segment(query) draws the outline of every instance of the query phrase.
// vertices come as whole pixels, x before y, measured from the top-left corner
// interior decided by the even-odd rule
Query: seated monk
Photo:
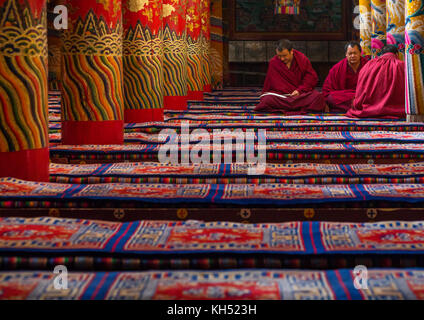
[[[277,43],[276,54],[270,61],[268,70],[260,102],[256,107],[254,111],[265,112],[281,112],[287,114],[300,114],[310,112],[322,112],[325,108],[325,103],[322,94],[314,89],[318,81],[317,75],[307,57],[299,51],[293,49],[292,43],[288,40],[283,39]]]
[[[342,112],[344,113],[351,108],[355,95],[359,73],[364,65],[369,61],[361,55],[362,49],[359,43],[355,41],[350,41],[345,47],[346,57],[334,66],[330,71],[324,83],[322,91],[323,94],[331,112]]]
[[[370,61],[363,67],[359,75],[356,93],[352,108],[345,115],[358,118],[403,118],[406,116],[405,107],[405,63],[397,58],[398,50],[396,46],[392,45],[387,45],[382,50],[381,56]]]

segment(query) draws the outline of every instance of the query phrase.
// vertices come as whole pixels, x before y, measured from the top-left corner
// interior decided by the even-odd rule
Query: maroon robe
[[[360,72],[358,82],[355,99],[352,108],[345,114],[350,117],[363,118],[403,118],[406,116],[405,107],[405,63],[397,58],[396,54],[390,53],[386,53],[380,57],[372,60],[365,65]]]
[[[350,68],[347,58],[344,59],[332,67],[324,83],[322,92],[329,107],[331,112],[345,112],[351,108],[355,95],[359,73],[362,68],[368,61],[365,57],[361,57],[360,64],[356,73],[351,67]]]
[[[311,112],[323,111],[325,107],[323,95],[314,89],[318,81],[318,77],[307,57],[297,50],[293,50],[294,54],[293,60],[290,69],[276,56],[270,60],[268,71],[264,86],[263,93],[274,93],[282,95],[287,95],[297,90],[300,94],[300,96],[283,98],[272,95],[268,95],[261,97],[260,103],[256,106],[255,111],[266,112],[282,112],[286,114],[301,114]]]

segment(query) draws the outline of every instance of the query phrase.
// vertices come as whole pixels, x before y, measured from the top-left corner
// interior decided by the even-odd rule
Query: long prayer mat
[[[313,161],[343,160],[366,161],[370,159],[374,161],[388,159],[403,162],[413,160],[424,159],[424,152],[423,143],[416,144],[410,143],[406,144],[386,143],[370,144],[366,143],[360,144],[332,143],[318,144],[280,143],[270,143],[265,146],[266,162],[297,161]],[[55,145],[50,147],[50,155],[53,162],[70,162],[74,161],[111,162],[134,161],[158,161],[160,152],[165,154],[166,149],[169,155],[171,145],[155,144],[129,144],[127,145],[83,145],[79,146],[67,145]],[[214,157],[219,162],[227,161],[224,154],[230,155],[230,162],[238,162],[236,148],[226,149],[224,145],[213,146],[207,145],[189,145],[185,147],[178,145],[173,150],[177,161],[181,161],[182,150],[186,150],[192,156],[199,157],[199,151],[206,162],[213,163]],[[249,159],[253,156],[253,149],[240,144],[238,147],[243,151],[238,153]],[[259,145],[254,144],[255,151]]]
[[[39,202],[40,206],[44,201],[57,200],[55,201],[102,200],[133,201],[143,203],[167,203],[174,204],[191,202],[192,203],[235,205],[284,205],[324,203],[335,202],[350,202],[378,200],[411,203],[424,203],[424,184],[391,184],[325,185],[306,185],[266,184],[257,185],[231,184],[225,185],[203,184],[181,185],[157,184],[106,184],[84,185],[47,183],[26,181],[13,178],[0,178],[0,200],[3,204],[24,199],[33,202]]]
[[[45,217],[24,219],[25,218],[0,218],[0,252],[33,252],[54,254],[75,253],[112,253],[140,255],[152,254],[175,255],[203,253],[208,254],[218,253],[239,254],[261,254],[266,253],[304,255],[363,254],[424,255],[424,221],[409,222],[393,221],[373,223],[296,222],[273,224],[244,224],[227,222],[177,221],[138,221],[125,223]]]
[[[165,164],[150,162],[134,163],[94,164],[83,165],[57,164],[50,164],[50,182],[90,184],[103,183],[162,183],[195,184],[203,183],[212,184],[261,184],[265,183],[300,184],[343,184],[398,183],[424,183],[424,162],[416,163],[380,165],[364,164],[345,165],[304,163],[296,164],[267,164],[263,173],[254,175],[252,171],[253,165],[245,164]]]
[[[392,131],[399,132],[424,131],[424,124],[420,123],[409,123],[398,121],[328,121],[306,120],[292,120],[288,121],[280,121],[276,122],[264,121],[220,121],[213,123],[204,123],[200,121],[185,121],[190,125],[190,130],[199,129],[203,129],[211,132],[215,129],[227,129],[231,130],[236,129],[241,129],[243,130],[252,129],[256,131],[260,129],[265,129],[268,131]],[[133,132],[135,131],[149,133],[157,133],[165,129],[171,129],[177,132],[181,132],[181,123],[177,122],[151,122],[147,123],[129,123],[125,124],[125,132]],[[49,133],[58,132],[61,128],[61,122],[51,122],[49,125]]]
[[[204,93],[204,97],[218,96],[260,96],[261,92],[262,92],[262,88],[227,88],[225,89],[219,90],[211,92],[206,92]]]
[[[62,261],[71,268],[81,269],[94,262],[100,268],[109,268],[115,265],[117,269],[126,268],[136,270],[161,261],[164,268],[182,268],[179,264],[200,268],[208,268],[219,263],[223,267],[228,268],[244,263],[246,267],[251,268],[261,264],[267,268],[290,267],[309,265],[320,268],[346,263],[345,267],[349,266],[356,267],[351,262],[367,262],[371,266],[412,264],[424,266],[424,222],[406,222],[394,221],[375,223],[362,223],[296,222],[272,224],[242,224],[227,222],[177,221],[139,221],[125,223],[43,217],[39,218],[12,218],[0,218],[0,252],[2,257],[0,267],[4,269],[22,267],[48,268],[55,258]],[[115,257],[115,264],[107,262],[107,258]],[[11,258],[25,260],[13,262]],[[42,256],[41,261],[35,261]],[[81,263],[75,260],[81,258]]]
[[[165,143],[170,139],[160,139],[160,138],[159,134],[152,134],[140,132],[129,132],[124,134],[124,142],[127,143],[151,144],[161,144]],[[49,138],[50,144],[60,144],[61,142],[61,134],[60,132],[57,132],[53,133],[49,133]],[[424,132],[423,135],[424,137]],[[401,140],[400,138],[399,141]]]
[[[214,114],[214,115],[237,116],[263,116],[263,114],[253,112],[253,110],[238,109],[224,110],[218,108],[216,109],[205,109],[181,110],[164,110],[165,120],[176,116],[180,116],[185,115],[185,116],[194,115],[198,115],[202,114],[205,115],[209,115]],[[53,110],[50,112],[55,113],[55,111]]]
[[[354,283],[355,275],[351,269],[342,269],[326,271],[274,270],[256,270],[222,271],[200,271],[126,272],[91,272],[69,273],[68,281],[70,290],[56,290],[53,285],[56,275],[50,272],[0,272],[0,299],[29,300],[54,300],[58,299],[77,300],[221,300],[413,300],[424,299],[422,285],[424,277],[424,271],[420,269],[368,269],[368,289],[356,289]]]
[[[420,123],[408,123],[400,121],[369,121],[365,120],[359,121],[331,121],[309,120],[298,120],[278,121],[274,122],[270,121],[221,121],[205,123],[201,121],[188,121],[170,122],[131,123],[125,124],[125,128],[126,132],[135,131],[150,133],[157,133],[164,129],[171,129],[180,132],[183,124],[189,124],[190,130],[199,129],[204,129],[211,132],[215,129],[240,129],[244,130],[251,129],[257,130],[262,129],[269,131],[395,131],[399,132],[408,131],[424,131],[424,124]],[[55,124],[51,124],[51,128],[61,128]]]
[[[252,133],[252,138],[266,142],[276,142],[281,143],[285,142],[320,143],[334,142],[349,143],[371,142],[376,143],[384,142],[403,143],[424,143],[424,132],[394,132],[390,131],[354,132],[334,132],[330,131],[326,132],[304,131],[294,132],[281,132],[272,131],[263,133],[257,132]],[[150,134],[142,132],[128,132],[124,134],[124,143],[156,144],[168,142],[163,138],[161,140],[159,134]],[[224,132],[219,133],[214,133],[209,139],[217,138],[221,141],[236,141],[236,138],[245,140],[245,132]],[[193,144],[198,143],[205,133],[191,133],[189,142]],[[50,143],[61,143],[61,133],[49,133]],[[181,141],[181,135],[179,134],[173,138],[173,141]]]
[[[363,119],[355,118],[351,118],[344,116],[335,115],[331,115],[309,116],[311,115],[299,116],[300,115],[293,116],[277,115],[279,114],[271,115],[267,114],[263,115],[257,114],[237,115],[215,114],[199,114],[185,113],[181,115],[175,115],[164,121],[168,122],[173,121],[189,120],[207,122],[213,122],[226,120],[233,121],[250,121],[254,120],[261,121],[273,121],[296,120],[306,120],[329,121],[364,121]],[[369,121],[385,121],[382,119],[366,119]],[[390,122],[400,122],[401,120],[393,120]]]
[[[244,104],[236,105],[225,105],[218,103],[214,105],[203,105],[200,103],[189,103],[187,109],[182,111],[182,112],[203,111],[201,110],[210,111],[216,111],[220,112],[225,111],[223,112],[238,111],[251,112],[254,110],[255,106],[251,105],[242,105]],[[171,111],[172,110],[167,110],[167,112]]]
[[[191,100],[188,101],[188,104],[193,105],[214,105],[218,104],[233,105],[239,106],[238,105],[252,106],[253,107],[257,105],[260,101],[260,99],[258,98],[252,98],[230,97],[225,97],[223,98],[217,98],[205,99],[201,101]]]

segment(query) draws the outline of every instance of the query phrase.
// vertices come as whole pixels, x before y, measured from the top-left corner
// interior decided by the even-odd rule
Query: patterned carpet
[[[372,132],[316,132],[312,131],[298,132],[280,132],[266,132],[262,135],[259,133],[252,133],[252,137],[256,142],[258,138],[266,140],[267,143],[273,142],[278,143],[301,142],[310,144],[331,143],[353,143],[388,142],[401,144],[404,143],[424,143],[424,132],[392,132],[388,131]],[[144,133],[142,132],[129,132],[124,134],[125,143],[130,144],[136,143],[139,144],[157,144],[169,142],[169,138],[165,141],[165,135]],[[244,133],[229,133],[223,132],[212,135],[222,141],[230,141],[242,138],[244,139]],[[59,144],[61,140],[61,133],[51,133],[49,136],[51,145],[53,143]],[[192,134],[189,144],[198,144],[202,134]],[[181,140],[181,134],[177,134],[174,139],[175,143]]]
[[[6,177],[0,179],[0,299],[73,299],[78,300],[117,299],[178,300],[182,299],[245,300],[385,300],[424,299],[424,127],[423,123],[408,123],[403,120],[355,119],[339,114],[284,115],[255,113],[253,109],[259,100],[260,88],[232,88],[205,94],[205,101],[191,101],[186,111],[165,111],[165,122],[131,123],[125,124],[125,144],[121,146],[61,146],[61,101],[59,92],[49,95],[49,130],[51,149],[50,183],[29,182]],[[184,136],[183,124],[201,134],[219,129],[239,129],[240,133],[252,129],[255,144],[266,137],[266,166],[252,175],[252,165],[238,163],[189,165],[158,163],[158,151],[165,146],[173,146],[172,142],[160,138],[161,130],[172,129],[179,140]],[[69,290],[54,290],[54,267],[62,264],[69,269]],[[360,264],[368,268],[368,289],[356,289],[354,268]],[[214,154],[223,155],[225,150],[220,146],[203,148],[211,161]],[[217,135],[233,144],[237,140],[228,131]],[[189,140],[190,150],[197,150],[197,139]],[[237,159],[234,147],[231,151],[233,161]],[[183,153],[179,145],[177,158]]]
[[[127,201],[146,203],[157,203],[180,204],[187,203],[229,205],[277,205],[281,206],[288,205],[340,202],[379,201],[392,201],[396,203],[416,203],[421,207],[424,203],[424,184],[369,184],[345,185],[341,184],[315,185],[281,184],[217,184],[187,184],[183,185],[173,184],[126,184],[122,183],[108,184],[65,184],[32,182],[11,178],[0,178],[0,207],[14,206],[14,201],[25,200],[31,202],[32,206],[39,207],[53,200],[66,202],[71,201],[75,204],[86,205],[92,200],[105,200],[117,203]]]
[[[208,223],[194,220],[177,222],[157,221],[140,221],[128,223],[118,223],[88,220],[81,220],[45,217],[46,218],[0,218],[0,252],[54,253],[59,254],[90,252],[98,254],[105,253],[115,253],[141,255],[152,254],[168,254],[171,250],[175,255],[207,253],[246,254],[300,254],[304,255],[359,254],[424,255],[424,222],[386,222],[357,224],[351,223],[307,222],[296,222],[276,224],[241,224],[226,222],[212,222]]]
[[[346,269],[339,270],[317,271],[254,270],[218,271],[203,272],[199,271],[101,272],[82,272],[69,274],[69,286],[72,290],[66,290],[66,296],[62,291],[54,289],[52,285],[55,275],[51,273],[41,272],[0,272],[0,299],[52,300],[65,298],[71,300],[258,300],[407,300],[424,299],[423,287],[424,275],[424,269],[368,269],[368,289],[356,289],[353,281],[355,277],[352,270]]]
[[[391,183],[424,183],[424,162],[401,164],[378,165],[366,164],[347,165],[303,163],[295,164],[267,164],[262,174],[253,175],[249,170],[254,165],[244,164],[163,164],[155,162],[134,162],[130,163],[74,165],[70,164],[59,164],[51,163],[50,168],[51,182],[66,183],[82,183],[86,184],[103,183],[162,183],[195,184],[203,183],[216,184],[261,184],[265,183],[280,184],[336,184]]]
[[[424,150],[421,144],[409,143],[405,144],[389,143],[373,144],[347,144],[339,143],[317,144],[304,144],[276,143],[272,142],[266,145],[264,154],[267,162],[279,162],[295,161],[302,162],[310,160],[316,160],[322,163],[348,159],[361,160],[365,163],[369,160],[378,161],[382,159],[395,160],[402,163],[412,160],[416,162],[424,160]],[[126,145],[104,145],[100,146],[90,145],[73,146],[69,145],[56,145],[50,147],[50,154],[52,161],[69,163],[78,160],[86,160],[94,163],[103,162],[138,161],[159,161],[159,150],[170,150],[172,145],[163,146],[162,144],[128,144]],[[227,151],[224,144],[215,146],[207,145],[189,145],[188,150],[191,155],[195,152],[191,150],[202,150],[202,157],[207,157],[208,161],[214,162],[213,157],[217,157],[218,162],[224,162],[226,153],[230,155],[231,162],[236,162],[237,151],[235,146]],[[258,144],[253,144],[250,153],[244,154],[244,144],[240,144],[243,157],[250,157],[254,158],[257,154]],[[183,147],[179,144],[173,152],[177,157],[181,157]]]

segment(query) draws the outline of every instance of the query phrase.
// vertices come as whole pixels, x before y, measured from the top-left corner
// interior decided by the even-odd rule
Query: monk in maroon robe
[[[351,108],[355,95],[359,73],[364,65],[369,61],[361,55],[362,49],[359,43],[355,41],[351,41],[345,46],[346,57],[331,69],[324,83],[322,91],[330,111],[333,112],[342,112],[344,113]]]
[[[370,61],[363,67],[359,75],[358,83],[355,97],[352,108],[345,114],[350,117],[363,118],[402,118],[406,117],[405,106],[405,63],[397,58],[398,51],[396,46],[392,45],[387,45],[382,50],[382,55]]]
[[[271,59],[260,102],[256,107],[254,111],[265,112],[281,112],[287,114],[302,114],[310,112],[322,112],[325,108],[325,103],[322,94],[314,89],[318,81],[318,77],[307,57],[299,51],[293,49],[292,43],[287,40],[279,40],[276,51],[277,55]]]

